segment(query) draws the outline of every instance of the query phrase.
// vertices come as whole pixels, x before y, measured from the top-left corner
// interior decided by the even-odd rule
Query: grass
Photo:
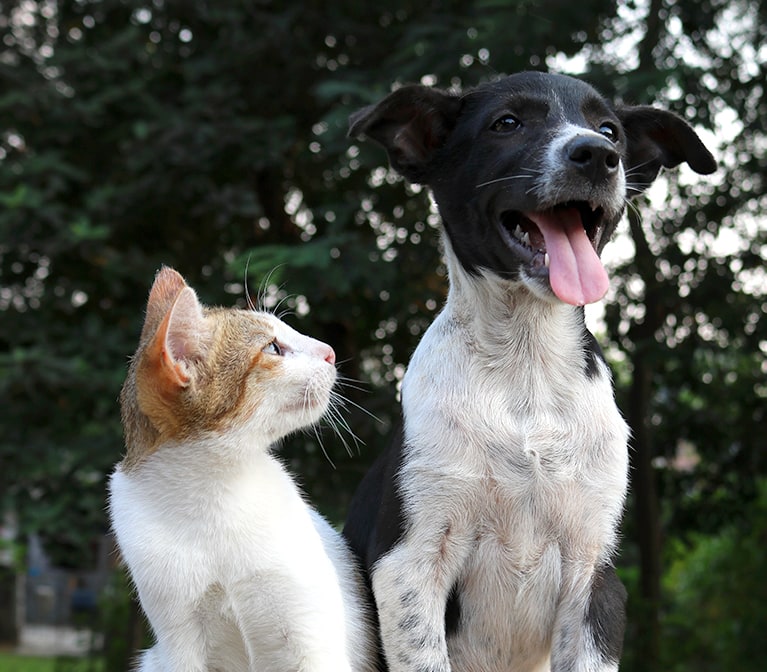
[[[54,672],[55,668],[55,659],[22,656],[0,653],[0,672]]]
[[[57,657],[59,658],[44,658],[32,656],[23,656],[4,653],[0,653],[0,672],[92,672],[101,668],[94,662],[87,659]]]

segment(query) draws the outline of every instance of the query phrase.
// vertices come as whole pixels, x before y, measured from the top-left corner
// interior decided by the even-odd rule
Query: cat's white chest
[[[163,568],[174,565],[203,591],[209,583],[226,586],[276,561],[279,556],[289,565],[302,537],[311,552],[313,531],[311,518],[299,494],[278,463],[265,454],[259,462],[239,471],[185,467],[182,460],[156,455],[138,470],[125,473],[118,469],[111,478],[111,510],[114,527],[123,553],[132,568],[158,564]]]
[[[344,590],[352,600],[351,563],[339,555],[327,544],[324,521],[303,502],[302,497],[280,464],[267,454],[234,470],[220,469],[213,463],[193,468],[169,453],[151,457],[141,468],[125,472],[118,468],[110,480],[110,512],[118,543],[137,587],[142,604],[158,636],[158,643],[145,657],[142,672],[166,668],[153,660],[167,660],[170,655],[162,648],[168,646],[180,670],[224,670],[296,669],[296,661],[306,656],[321,661],[333,660],[333,669],[348,670],[348,656],[360,656],[348,648],[342,628],[347,613],[362,619],[357,603],[345,603]],[[362,636],[363,627],[354,626]]]

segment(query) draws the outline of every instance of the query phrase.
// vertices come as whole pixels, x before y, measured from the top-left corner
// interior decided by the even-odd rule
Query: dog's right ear
[[[627,176],[629,180],[629,197],[646,190],[656,178],[661,168],[674,168],[685,161],[697,174],[707,175],[713,173],[717,168],[716,161],[694,130],[685,120],[672,112],[648,106],[634,106],[619,107],[616,112],[626,132],[628,148],[627,167]]]
[[[350,116],[348,136],[357,138],[363,135],[378,142],[386,149],[391,166],[411,183],[428,184],[430,164],[435,152],[443,145],[454,126],[460,107],[460,99],[454,95],[420,85],[410,85],[398,89],[377,104],[363,108]]]

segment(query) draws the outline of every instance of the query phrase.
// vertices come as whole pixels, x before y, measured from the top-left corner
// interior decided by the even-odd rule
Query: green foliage
[[[691,669],[706,671],[730,670],[737,672],[760,668],[767,658],[767,644],[764,634],[767,624],[767,612],[764,608],[767,590],[763,579],[767,566],[764,550],[767,539],[767,481],[761,480],[758,498],[742,519],[725,527],[714,536],[696,535],[689,544],[678,543],[673,553],[675,557],[666,576],[665,587],[672,599],[665,617],[668,647],[664,669],[681,671]]]

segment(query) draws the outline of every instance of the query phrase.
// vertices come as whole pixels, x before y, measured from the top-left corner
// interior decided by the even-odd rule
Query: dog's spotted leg
[[[381,634],[389,672],[450,672],[445,631],[445,614],[448,597],[470,548],[465,534],[460,534],[445,523],[436,536],[432,520],[430,525],[414,525],[400,543],[377,561],[372,572],[372,583],[380,622]]]
[[[623,643],[626,592],[612,566],[606,565],[596,569],[591,575],[571,576],[562,599],[555,627],[551,661],[551,672],[617,672]],[[583,591],[591,592],[585,600]]]

